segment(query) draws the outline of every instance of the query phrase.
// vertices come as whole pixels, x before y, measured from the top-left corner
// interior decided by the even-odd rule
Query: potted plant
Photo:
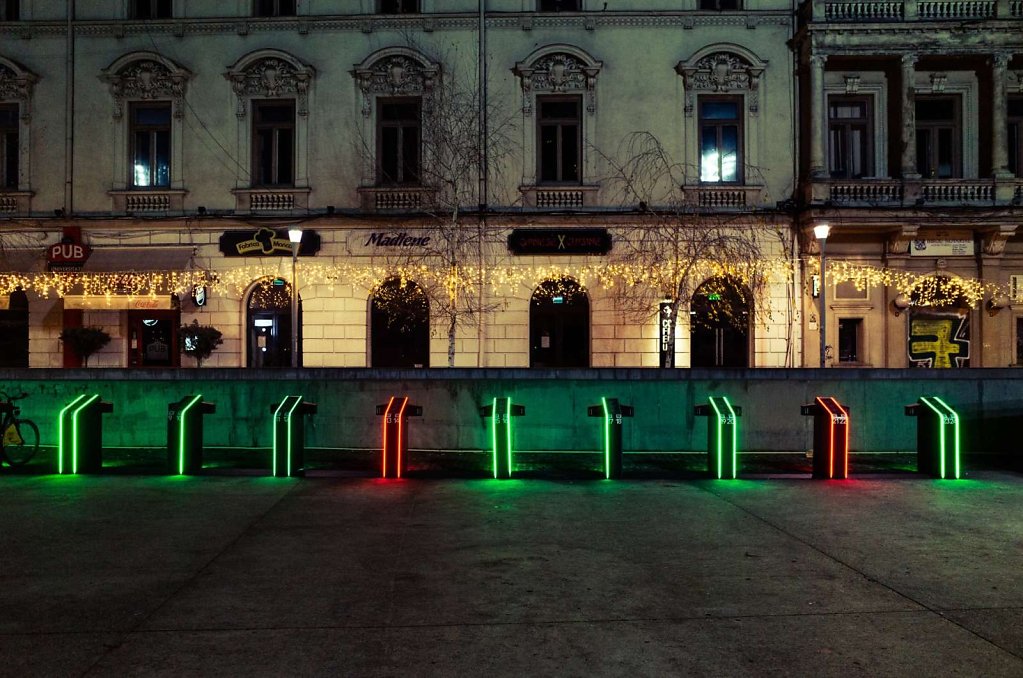
[[[104,330],[98,327],[72,327],[63,329],[60,335],[60,340],[71,347],[72,351],[82,360],[83,366],[87,367],[89,357],[107,345],[111,339],[110,335]]]
[[[181,326],[179,333],[180,348],[181,352],[195,359],[198,367],[207,359],[217,347],[223,343],[222,333],[214,327],[206,325],[200,325],[196,319],[191,324]]]

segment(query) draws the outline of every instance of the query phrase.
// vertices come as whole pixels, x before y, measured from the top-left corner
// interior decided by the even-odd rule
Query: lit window
[[[741,107],[741,99],[737,97],[726,98],[701,98],[699,104],[700,148],[700,180],[704,182],[723,183],[737,183],[741,181],[741,164],[742,128],[740,115]]]
[[[170,185],[170,154],[171,110],[169,102],[155,104],[135,104],[131,105],[132,175],[131,182],[132,186],[141,188],[156,187],[166,187]]]

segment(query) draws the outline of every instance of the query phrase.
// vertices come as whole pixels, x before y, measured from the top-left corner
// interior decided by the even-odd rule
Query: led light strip
[[[497,449],[497,420],[499,416],[497,408],[497,398],[494,398],[492,406],[492,445],[493,467],[493,474],[495,479],[498,478]]]
[[[716,439],[716,452],[717,456],[716,473],[716,478],[721,479],[723,474],[722,471],[722,414],[717,405],[714,397],[709,397],[710,406],[714,409],[715,415],[717,436]]]
[[[605,478],[610,480],[610,434],[611,418],[605,396],[601,398],[604,413],[605,427]]]
[[[382,476],[380,477],[387,478],[387,473],[388,428],[387,423],[395,398],[392,396],[389,401],[384,413],[383,420],[383,427]]]
[[[512,434],[511,430],[512,402],[511,398],[507,398],[507,411],[506,415],[507,437],[508,473],[509,479],[512,475]]]
[[[179,420],[179,476],[185,473],[184,467],[185,447],[185,428],[186,414],[195,404],[201,400],[202,395],[200,394],[193,397],[193,399],[179,411],[180,422]]]
[[[272,436],[271,436],[273,448],[272,453],[272,473],[274,477],[277,477],[277,461],[278,453],[277,430],[277,421],[281,410],[287,402],[287,395],[281,402],[276,411],[274,411],[272,419]]]
[[[61,410],[58,416],[58,474],[64,474],[64,460],[66,453],[64,429],[64,421],[65,413],[88,395],[82,394],[73,399],[70,403]]]
[[[819,397],[814,398],[829,416],[829,479],[834,478],[834,447],[835,443],[834,434],[835,427],[834,420],[835,413],[825,404],[825,399]],[[843,409],[836,399],[832,397],[828,397],[838,410],[839,413],[845,417],[845,444],[844,477],[848,477],[848,451],[849,419],[848,412]]]
[[[402,400],[402,404],[398,414],[397,454],[397,460],[396,477],[402,478],[402,458],[403,436],[403,423],[404,413],[408,404],[409,398],[405,396]],[[386,445],[385,447],[385,456],[386,454]],[[386,415],[385,420],[386,423]]]
[[[954,478],[959,480],[960,476],[960,419],[958,413],[950,406],[937,396],[933,396],[933,399],[946,409],[951,417],[954,428]],[[945,478],[945,449],[943,444],[942,453],[942,478]]]
[[[292,438],[292,416],[298,406],[302,400],[302,396],[292,396],[295,400],[293,405],[287,414],[287,466],[286,468],[288,477],[293,476],[292,459],[292,451],[293,447]]]
[[[730,402],[726,396],[722,396],[723,401],[728,409],[731,416],[732,427],[732,479],[737,478],[737,451],[738,429],[738,417]]]

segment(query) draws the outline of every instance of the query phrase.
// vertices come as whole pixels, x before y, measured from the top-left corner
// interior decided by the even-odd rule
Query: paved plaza
[[[867,475],[849,481],[812,481],[803,477],[758,477],[730,482],[666,477],[615,481],[554,477],[504,481],[457,477],[386,481],[340,473],[288,480],[240,474],[181,477],[112,474],[87,477],[5,474],[1,476],[0,675],[175,676],[189,675],[514,676],[1021,676],[1023,671],[1023,476],[986,469],[957,482],[904,475]]]

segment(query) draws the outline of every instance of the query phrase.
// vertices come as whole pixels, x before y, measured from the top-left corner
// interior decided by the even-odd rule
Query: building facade
[[[829,222],[824,322],[831,366],[1002,366],[1019,362],[1015,345],[1023,325],[1011,294],[1019,249],[1023,12],[1020,1],[968,3],[806,3],[796,12],[784,2],[532,0],[257,1],[137,0],[118,2],[6,1],[0,23],[0,125],[4,126],[0,196],[5,362],[43,368],[78,364],[60,334],[67,328],[98,325],[113,338],[88,364],[117,367],[192,366],[178,351],[183,325],[213,325],[225,339],[206,364],[230,367],[286,366],[294,359],[303,366],[682,367],[790,367],[819,365],[819,249],[811,228]],[[292,280],[297,280],[297,325],[292,322]],[[294,250],[287,230],[302,229]]]

